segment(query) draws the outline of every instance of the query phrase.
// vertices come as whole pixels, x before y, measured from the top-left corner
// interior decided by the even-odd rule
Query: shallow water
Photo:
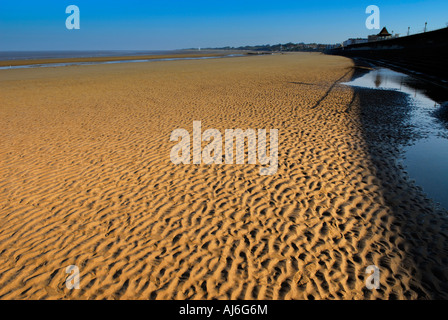
[[[59,67],[68,66],[87,65],[110,64],[124,63],[147,62],[165,61],[188,60],[215,59],[220,58],[233,57],[246,56],[243,54],[227,54],[229,55],[215,56],[194,57],[172,58],[150,59],[121,60],[113,61],[87,62],[80,62],[58,63],[34,64],[30,65],[8,66],[0,67],[0,70],[11,69],[17,69],[47,67]]]
[[[0,60],[18,60],[41,59],[68,58],[104,57],[131,56],[154,55],[167,55],[191,53],[196,53],[200,52],[207,53],[210,51],[204,50],[205,51],[191,50],[75,50],[67,51],[61,50],[57,51],[0,51]]]
[[[417,132],[417,136],[422,137],[409,146],[403,146],[403,156],[399,161],[403,164],[411,179],[415,180],[416,184],[423,188],[424,192],[431,198],[448,210],[448,131],[441,121],[434,116],[434,111],[441,107],[439,102],[448,101],[448,96],[440,95],[440,89],[437,95],[429,94],[431,91],[427,84],[410,76],[384,68],[378,68],[358,78],[344,84],[356,87],[387,90],[395,90],[409,94],[409,102],[415,106],[412,110],[410,122]]]

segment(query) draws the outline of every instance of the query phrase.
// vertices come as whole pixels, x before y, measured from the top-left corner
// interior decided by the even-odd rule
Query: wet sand
[[[110,62],[140,60],[172,59],[175,58],[179,59],[184,58],[214,57],[219,57],[225,55],[233,54],[237,53],[241,54],[245,52],[222,51],[213,53],[209,52],[187,53],[160,54],[148,55],[117,56],[89,57],[65,58],[41,59],[8,60],[0,60],[0,67],[19,66],[34,65],[49,64],[72,63],[87,63]]]
[[[0,222],[0,299],[387,299],[448,298],[448,245],[446,212],[438,210],[396,163],[396,139],[406,139],[409,133],[400,123],[406,111],[402,93],[358,90],[340,84],[356,76],[357,70],[350,58],[300,53],[223,59],[64,67],[58,68],[3,70],[0,74]],[[202,121],[202,129],[279,129],[279,168],[274,176],[260,176],[258,165],[173,165],[170,160],[170,134],[174,129],[185,128],[191,133],[194,120]],[[76,264],[80,271],[80,290],[67,290],[65,268]],[[380,290],[366,289],[366,267],[376,264],[380,271]]]

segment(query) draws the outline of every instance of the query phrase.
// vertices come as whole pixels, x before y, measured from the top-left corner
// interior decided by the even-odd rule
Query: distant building
[[[368,42],[368,39],[358,38],[351,38],[343,42],[343,46],[346,47],[346,46],[360,43],[364,43]]]
[[[368,40],[369,42],[374,41],[378,41],[395,38],[399,37],[399,34],[391,35],[393,34],[389,33],[386,27],[383,27],[379,34],[374,35],[370,35],[368,36]]]
[[[325,49],[328,50],[330,50],[341,47],[341,44],[339,43],[337,44],[333,44],[327,45]]]

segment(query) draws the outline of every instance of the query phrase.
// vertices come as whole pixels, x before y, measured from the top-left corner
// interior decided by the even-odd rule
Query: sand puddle
[[[404,166],[411,179],[415,180],[417,185],[421,186],[428,196],[448,209],[448,156],[448,131],[441,121],[433,115],[439,109],[443,101],[448,101],[447,92],[441,92],[434,88],[428,88],[428,84],[422,82],[411,76],[384,68],[377,68],[358,78],[344,84],[354,87],[360,87],[381,90],[390,90],[399,91],[408,94],[408,102],[412,110],[409,125],[414,129],[417,139],[413,141],[412,145],[403,145],[402,159],[398,159]],[[435,95],[433,90],[437,91]]]

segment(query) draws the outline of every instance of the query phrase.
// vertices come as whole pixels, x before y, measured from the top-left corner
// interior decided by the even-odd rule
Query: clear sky
[[[445,27],[448,22],[448,0],[402,1],[351,0],[347,1],[327,0],[292,1],[288,0],[230,0],[222,1],[210,0],[206,1],[180,0],[109,0],[67,0],[41,1],[0,0],[0,51],[11,50],[159,50],[186,48],[232,46],[297,42],[339,43],[350,37],[365,37],[379,31],[366,29],[365,21],[368,16],[365,12],[367,5],[377,5],[380,9],[380,24],[390,30],[405,36],[409,25],[412,34],[423,31],[424,25],[427,20],[429,30]],[[64,12],[68,5],[77,5],[80,10],[80,30],[68,30],[65,25],[66,18],[70,15]]]

